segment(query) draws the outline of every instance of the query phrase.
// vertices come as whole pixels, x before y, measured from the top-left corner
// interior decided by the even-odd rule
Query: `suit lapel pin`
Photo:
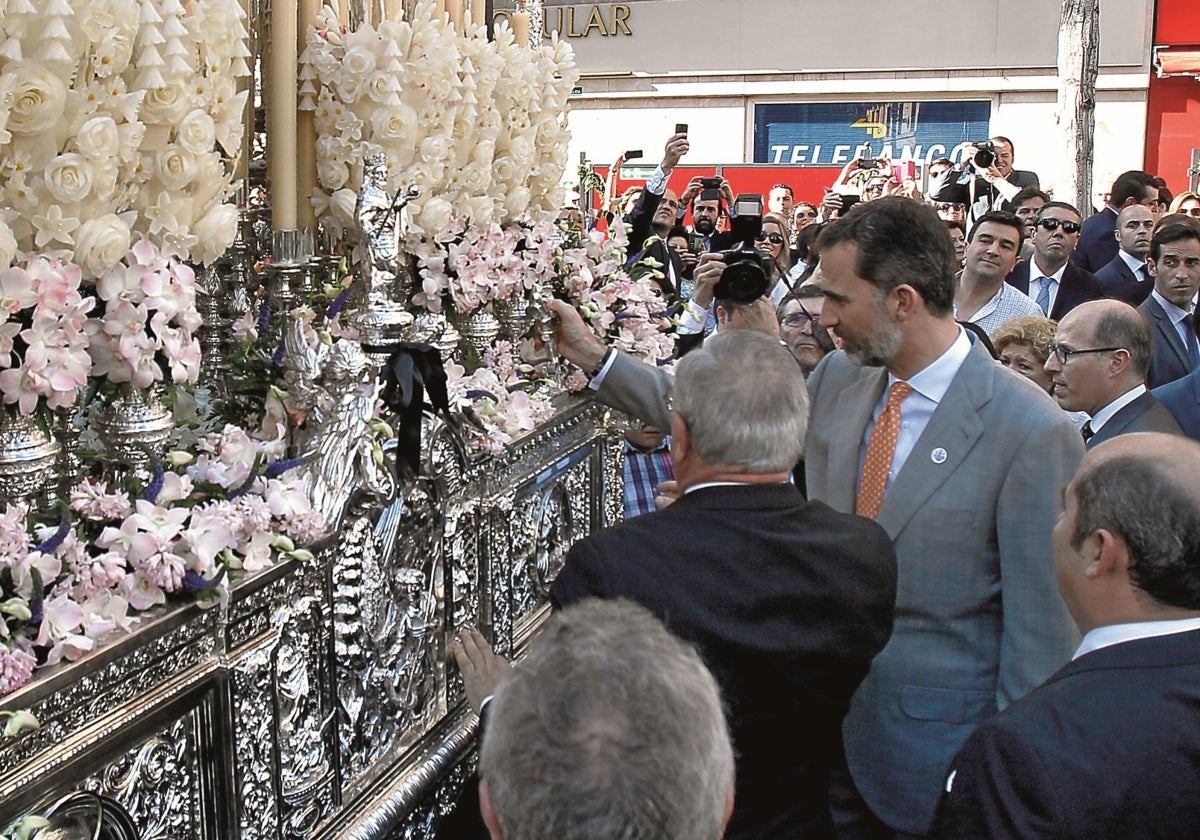
[[[944,448],[938,447],[933,450],[931,454],[931,459],[933,463],[941,465],[947,460],[948,454]]]

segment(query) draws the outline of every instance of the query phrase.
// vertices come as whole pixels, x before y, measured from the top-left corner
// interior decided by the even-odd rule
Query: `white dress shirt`
[[[1200,618],[1140,622],[1110,625],[1094,628],[1085,635],[1072,659],[1077,659],[1086,654],[1102,648],[1134,640],[1186,632],[1200,629]]]
[[[1028,297],[1036,302],[1040,294],[1042,284],[1046,282],[1045,277],[1053,280],[1049,292],[1047,315],[1052,311],[1065,273],[1066,263],[1055,272],[1051,274],[1044,272],[1037,263],[1036,253],[1030,260],[1030,280]]]
[[[1118,255],[1127,266],[1128,266],[1138,282],[1143,282],[1148,279],[1148,274],[1146,270],[1146,262],[1128,253],[1122,249],[1119,249]]]
[[[1110,419],[1120,410],[1146,392],[1147,388],[1143,383],[1126,392],[1096,412],[1088,422],[1093,433],[1097,433],[1103,426]]]
[[[960,326],[958,336],[941,356],[907,381],[914,390],[900,403],[901,421],[894,454],[887,482],[888,488],[900,471],[959,370],[971,351],[971,341]],[[888,394],[893,384],[900,380],[889,372],[887,386],[876,406],[860,447],[858,467],[860,479],[868,441],[876,423],[886,404]]]

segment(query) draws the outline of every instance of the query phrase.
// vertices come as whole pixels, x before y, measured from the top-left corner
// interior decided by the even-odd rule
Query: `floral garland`
[[[315,109],[319,192],[313,198],[319,216],[334,226],[353,230],[353,213],[365,157],[378,153],[387,155],[390,191],[414,184],[422,193],[406,210],[410,217],[408,250],[415,251],[424,240],[450,241],[453,228],[503,226],[530,212],[556,212],[564,200],[560,183],[566,164],[568,134],[565,111],[570,91],[579,77],[571,48],[560,40],[534,50],[516,45],[511,30],[501,27],[491,41],[477,33],[459,33],[435,16],[433,1],[420,2],[411,21],[392,20],[346,33],[327,6],[310,32],[302,59],[302,107]]]
[[[23,507],[10,506],[0,518],[0,696],[15,690],[29,680],[35,668],[77,658],[116,633],[130,630],[138,621],[137,614],[178,598],[223,599],[232,573],[260,571],[286,557],[311,560],[312,554],[295,546],[312,543],[323,535],[324,523],[311,506],[303,482],[283,477],[294,462],[278,460],[282,444],[257,440],[231,424],[199,441],[197,457],[180,451],[170,454],[150,484],[137,493],[88,478],[72,489],[59,525],[33,524]]]
[[[136,238],[147,238],[166,255],[208,263],[227,249],[236,235],[236,209],[222,202],[231,190],[232,160],[238,156],[244,133],[242,114],[248,92],[237,92],[237,79],[248,74],[245,14],[236,0],[165,0],[11,0],[0,18],[0,135],[0,205],[8,209],[0,228],[0,268],[35,254],[80,266],[87,277],[96,277],[121,259]]]

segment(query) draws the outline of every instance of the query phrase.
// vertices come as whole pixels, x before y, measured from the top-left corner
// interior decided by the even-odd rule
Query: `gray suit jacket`
[[[1182,435],[1181,428],[1172,415],[1153,395],[1148,392],[1141,395],[1115,413],[1087,442],[1087,449],[1091,449],[1103,442],[1122,434],[1138,432],[1155,432]]]
[[[1153,358],[1147,381],[1147,387],[1152,389],[1184,377],[1191,372],[1193,366],[1179,334],[1167,313],[1153,296],[1148,296],[1138,308],[1149,323],[1153,338]]]
[[[900,568],[894,633],[856,694],[844,726],[847,761],[857,787],[872,810],[896,831],[928,833],[951,760],[976,725],[1044,680],[1070,658],[1079,637],[1057,590],[1049,539],[1061,504],[1061,493],[1080,462],[1085,448],[1075,426],[1040,388],[996,364],[976,342],[887,494],[877,520],[893,536]],[[810,377],[811,414],[806,451],[808,493],[840,511],[854,510],[862,441],[887,382],[886,369],[857,367],[841,352],[828,355]]]
[[[878,520],[894,540],[899,563],[896,623],[890,642],[874,661],[869,675],[856,694],[844,728],[847,758],[856,784],[875,813],[895,829],[920,834],[929,831],[949,764],[976,724],[1033,688],[1069,660],[1080,638],[1057,591],[1049,539],[1061,505],[1061,494],[1083,456],[1083,442],[1075,426],[1043,390],[995,363],[977,342],[884,499]],[[845,513],[854,511],[862,437],[888,380],[885,369],[856,367],[841,351],[828,355],[809,378],[811,414],[806,446],[808,494]],[[664,429],[670,424],[667,399],[674,381],[668,374],[619,354],[596,394],[601,401]]]

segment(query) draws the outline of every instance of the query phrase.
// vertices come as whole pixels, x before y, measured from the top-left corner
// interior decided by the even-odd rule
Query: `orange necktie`
[[[856,513],[873,519],[877,517],[882,503],[894,455],[901,422],[901,403],[914,389],[907,382],[897,381],[891,386],[885,406],[875,424],[868,442],[856,503]]]

